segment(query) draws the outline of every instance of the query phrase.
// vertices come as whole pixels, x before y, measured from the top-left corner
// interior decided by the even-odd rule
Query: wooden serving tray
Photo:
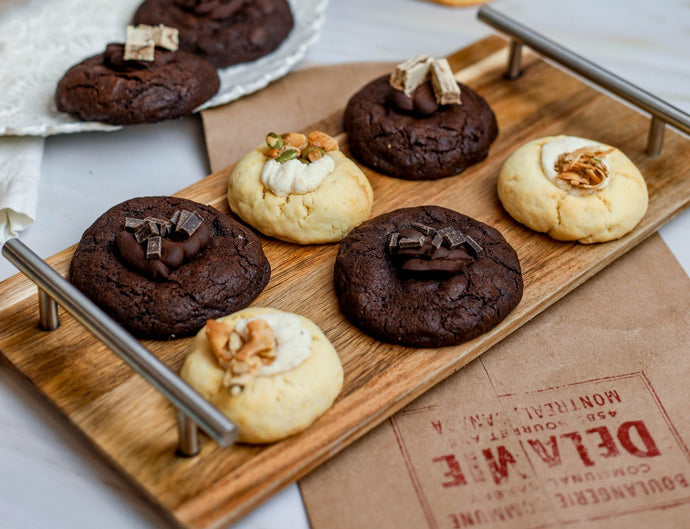
[[[500,131],[487,159],[456,177],[427,182],[403,181],[365,170],[375,191],[374,215],[407,205],[436,204],[460,211],[498,228],[519,253],[526,287],[521,304],[497,328],[461,346],[434,349],[412,349],[381,343],[359,332],[342,317],[332,287],[332,266],[338,244],[302,247],[263,238],[264,248],[274,270],[269,285],[254,304],[296,312],[309,317],[321,327],[340,354],[345,370],[345,385],[333,408],[303,433],[269,446],[235,446],[223,449],[203,436],[200,456],[188,459],[177,457],[176,411],[164,398],[61,310],[61,328],[49,333],[37,330],[36,287],[20,274],[0,283],[2,295],[0,350],[6,359],[72,424],[151,501],[180,526],[200,529],[225,526],[344,448],[419,395],[473,359],[653,233],[690,203],[690,177],[687,161],[688,140],[668,130],[662,156],[650,160],[644,153],[649,119],[535,57],[524,57],[524,75],[514,82],[503,79],[506,44],[493,36],[448,57],[454,70],[488,100],[497,115]],[[588,137],[619,147],[638,165],[647,180],[650,197],[649,210],[641,223],[625,238],[604,244],[588,245],[558,242],[516,224],[501,208],[494,186],[502,163],[515,148],[533,138],[560,133]],[[225,193],[229,167],[182,191],[178,195],[210,204],[229,214]],[[147,347],[176,372],[180,367],[190,338],[168,342],[144,342]],[[340,113],[319,122],[319,127],[336,134],[346,152]],[[47,262],[65,275],[74,247],[52,256]]]

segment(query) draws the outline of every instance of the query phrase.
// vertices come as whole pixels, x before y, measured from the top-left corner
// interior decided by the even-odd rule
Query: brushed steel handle
[[[178,409],[178,429],[179,437],[178,452],[186,456],[194,456],[199,452],[198,427],[205,432],[221,446],[229,446],[237,439],[239,432],[236,425],[232,422],[171,370],[137,340],[17,238],[6,241],[2,248],[2,254],[38,286],[39,292],[40,323],[43,330],[53,330],[59,326],[56,303],[60,305],[82,325],[113,351],[134,370],[163,394]]]
[[[490,6],[482,6],[478,11],[478,19],[509,36],[511,40],[511,46],[506,77],[512,79],[521,75],[521,46],[525,45],[542,55],[556,62],[644,111],[650,113],[652,117],[647,143],[647,153],[651,156],[658,156],[662,149],[665,125],[669,124],[681,131],[690,134],[690,116],[676,107],[549,39]]]

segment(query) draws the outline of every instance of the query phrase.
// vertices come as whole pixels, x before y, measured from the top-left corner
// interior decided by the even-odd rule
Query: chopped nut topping
[[[320,148],[325,151],[329,151],[338,150],[339,146],[337,141],[332,137],[320,131],[313,131],[307,136],[309,144]]]
[[[571,152],[560,154],[554,168],[557,173],[557,177],[565,181],[574,186],[584,188],[595,188],[600,186],[609,176],[608,169],[602,159],[614,150],[612,147],[604,151],[598,150],[592,150],[594,147],[584,147]]]
[[[271,360],[265,363],[271,363],[275,356],[276,341],[271,328],[265,320],[261,319],[256,319],[247,322],[248,339],[236,353],[235,358],[239,360],[246,361],[252,356],[256,355],[262,359],[260,360],[269,359]]]
[[[284,145],[293,147],[300,151],[301,151],[309,145],[309,142],[306,135],[299,133],[294,133],[290,132],[283,135],[282,137]]]
[[[235,353],[230,350],[229,343],[230,334],[234,331],[223,323],[210,319],[206,321],[206,328],[205,333],[210,343],[212,350],[219,362],[221,366],[226,367],[233,357]]]
[[[247,341],[243,340],[239,333],[222,322],[214,320],[207,320],[206,327],[206,335],[209,341],[213,352],[221,366],[226,369],[223,379],[223,387],[239,387],[241,391],[256,375],[263,365],[270,365],[275,361],[277,343],[271,327],[265,320],[258,318],[247,322]]]
[[[266,139],[266,143],[269,149],[266,153],[266,156],[280,163],[293,159],[297,159],[304,163],[310,163],[316,161],[324,156],[324,152],[338,150],[339,146],[336,140],[330,136],[320,131],[313,131],[307,137],[304,134],[291,132],[280,135],[272,132],[267,135]]]

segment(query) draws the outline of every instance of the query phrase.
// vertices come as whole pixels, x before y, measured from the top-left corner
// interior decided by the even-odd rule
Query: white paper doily
[[[126,27],[142,0],[8,0],[0,3],[0,135],[28,135],[39,136],[97,130],[114,130],[121,128],[97,122],[82,122],[56,110],[53,97],[57,83],[68,68],[86,58],[102,52],[108,42],[124,42]],[[220,69],[221,86],[219,92],[196,111],[226,103],[258,90],[284,75],[303,58],[308,48],[317,40],[323,21],[327,0],[291,0],[291,5],[296,24],[284,43],[272,53],[256,61]]]

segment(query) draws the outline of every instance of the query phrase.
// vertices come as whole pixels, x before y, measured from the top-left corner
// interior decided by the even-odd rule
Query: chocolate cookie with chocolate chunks
[[[220,87],[220,82],[216,69],[208,62],[194,55],[180,50],[172,51],[160,48],[155,48],[155,60],[149,61],[124,59],[124,44],[111,43],[103,53],[87,59],[69,69],[58,83],[55,95],[56,106],[59,111],[66,112],[84,121],[96,121],[116,125],[126,125],[157,122],[187,115],[214,95]]]
[[[133,19],[135,24],[163,24],[179,29],[180,48],[204,58],[219,68],[255,60],[277,49],[289,34],[294,24],[292,13],[287,0],[145,0],[136,11]]]
[[[334,286],[342,311],[349,321],[369,335],[387,342],[415,347],[438,347],[459,344],[486,332],[503,320],[519,302],[522,296],[523,286],[520,264],[516,253],[497,230],[472,218],[439,206],[420,206],[400,209],[376,217],[355,228],[342,242],[334,265]]]
[[[419,83],[407,83],[412,76],[401,80],[405,84],[395,88],[396,75],[386,75],[372,81],[351,97],[347,104],[344,115],[344,129],[347,134],[351,153],[358,161],[383,174],[409,180],[430,180],[456,175],[487,157],[491,143],[498,134],[497,120],[487,102],[469,87],[455,81],[444,60],[446,77],[441,88],[426,74],[418,76]],[[439,61],[429,58],[432,64]]]
[[[256,298],[266,285],[270,276],[270,266],[259,241],[252,231],[212,207],[181,198],[160,196],[135,198],[112,207],[84,232],[71,261],[69,273],[69,281],[134,335],[144,338],[169,339],[196,333],[209,319],[214,319],[244,308]]]

